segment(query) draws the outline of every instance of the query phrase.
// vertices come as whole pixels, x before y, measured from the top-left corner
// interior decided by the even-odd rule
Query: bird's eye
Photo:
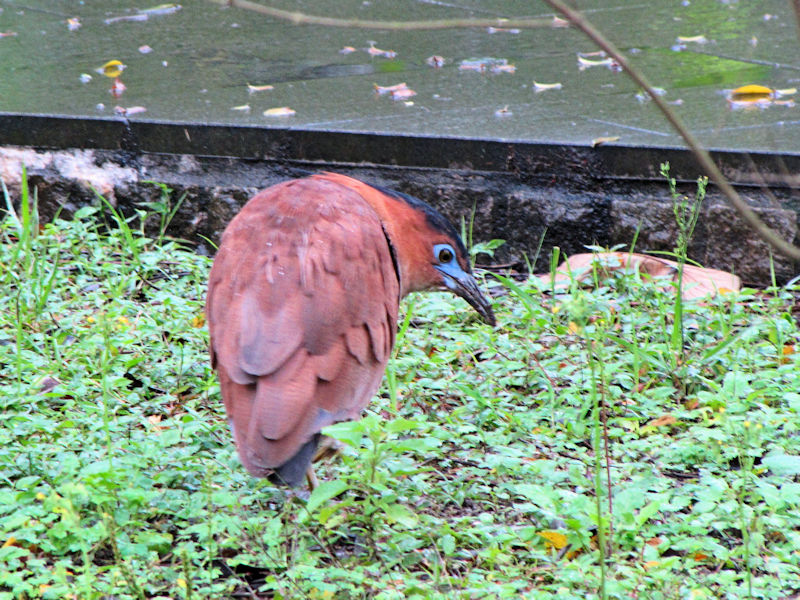
[[[437,258],[440,264],[445,264],[449,263],[453,260],[454,256],[453,249],[446,245],[442,245],[437,248]]]

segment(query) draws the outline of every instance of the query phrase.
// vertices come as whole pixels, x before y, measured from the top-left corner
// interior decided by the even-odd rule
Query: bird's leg
[[[309,465],[306,471],[306,477],[309,487],[310,491],[314,491],[318,487],[319,483],[314,471],[313,466]]]
[[[316,462],[322,460],[327,460],[340,454],[344,447],[342,443],[335,439],[328,436],[322,436],[320,440],[314,456],[311,462]]]

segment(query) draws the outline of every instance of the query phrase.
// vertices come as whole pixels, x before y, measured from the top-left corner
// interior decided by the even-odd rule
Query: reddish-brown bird
[[[340,174],[326,173],[275,185],[254,196],[226,228],[210,274],[206,309],[211,343],[211,361],[219,376],[224,402],[242,463],[256,477],[272,476],[293,487],[300,484],[309,467],[323,428],[337,422],[358,418],[378,388],[394,343],[399,300],[411,291],[448,289],[467,300],[492,326],[495,322],[491,307],[472,277],[466,250],[454,227],[436,210],[416,198],[367,184]]]

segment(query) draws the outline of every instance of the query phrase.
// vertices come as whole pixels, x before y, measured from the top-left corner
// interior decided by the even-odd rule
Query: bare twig
[[[208,0],[216,4],[233,7],[288,21],[296,25],[320,25],[334,27],[345,27],[367,29],[378,29],[399,31],[418,30],[433,30],[474,27],[527,28],[547,27],[552,25],[552,19],[538,18],[506,19],[502,18],[484,19],[455,19],[412,21],[378,21],[355,19],[343,19],[306,14],[301,12],[278,9],[247,0]]]
[[[781,254],[795,260],[800,260],[800,249],[780,237],[760,219],[744,200],[739,195],[723,175],[708,153],[691,133],[680,118],[654,90],[652,86],[638,69],[633,68],[619,50],[585,19],[581,14],[567,6],[560,0],[543,0],[563,15],[616,61],[637,84],[646,91],[673,127],[681,136],[694,154],[700,165],[710,178],[724,194],[740,215],[757,234],[761,238]],[[796,6],[800,5],[800,0],[793,0]]]
[[[796,18],[796,22],[798,30],[798,39],[800,39],[800,0],[792,0],[792,4],[795,14]]]
[[[564,16],[618,62],[631,78],[649,94],[655,104],[693,152],[701,167],[734,207],[742,218],[756,233],[763,240],[784,256],[800,261],[800,249],[783,239],[764,223],[728,182],[710,156],[677,115],[656,92],[641,72],[633,68],[619,50],[596,29],[579,13],[560,0],[544,0],[553,8]],[[269,7],[249,0],[208,0],[216,4],[238,8],[285,20],[297,25],[315,25],[401,31],[422,30],[433,30],[472,27],[536,28],[552,25],[552,20],[540,18],[502,19],[458,19],[415,21],[378,21],[325,17]],[[791,0],[798,19],[798,27],[800,32],[800,0]]]

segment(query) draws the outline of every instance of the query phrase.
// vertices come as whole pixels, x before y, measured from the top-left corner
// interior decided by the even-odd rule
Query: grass
[[[417,295],[402,307],[407,317],[386,385],[363,420],[330,428],[347,445],[341,459],[317,469],[324,483],[306,501],[248,476],[239,464],[227,428],[217,383],[208,365],[202,310],[209,261],[165,238],[147,239],[136,222],[115,215],[102,227],[99,208],[85,208],[74,219],[38,226],[33,209],[4,220],[0,233],[0,598],[441,598],[789,598],[800,591],[800,377],[795,295],[786,288],[728,294],[707,303],[683,302],[683,344],[674,345],[674,296],[632,274],[619,274],[592,290],[575,287],[560,292],[537,280],[486,282],[496,293],[497,329],[483,326],[462,301],[445,294]]]

